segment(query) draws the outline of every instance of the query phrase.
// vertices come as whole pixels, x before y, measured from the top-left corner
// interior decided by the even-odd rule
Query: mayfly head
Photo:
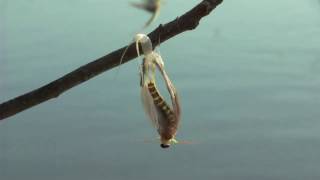
[[[178,141],[177,140],[173,138],[169,139],[163,139],[161,136],[161,142],[160,147],[163,148],[169,148],[171,144],[178,144]]]
[[[171,140],[166,140],[165,142],[161,141],[160,143],[160,147],[164,149],[171,147],[171,145],[179,144],[180,145],[192,145],[199,144],[192,141],[184,141],[186,140],[179,141],[181,140],[177,141],[176,139],[172,138]],[[150,143],[155,144],[153,143],[158,143],[160,138],[161,137],[154,139],[149,139],[141,140],[145,143]]]

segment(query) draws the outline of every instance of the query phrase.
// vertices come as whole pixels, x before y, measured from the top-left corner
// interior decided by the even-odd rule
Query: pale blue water
[[[161,53],[165,60],[167,69],[180,93],[183,107],[183,117],[178,139],[194,141],[193,145],[177,145],[167,150],[161,149],[157,143],[144,143],[144,139],[155,139],[156,134],[147,121],[140,103],[138,80],[138,63],[133,61],[122,66],[118,74],[115,70],[109,71],[67,92],[57,99],[47,102],[8,119],[0,124],[0,180],[18,180],[22,179],[39,180],[97,180],[108,179],[112,180],[137,179],[193,179],[254,180],[258,179],[293,180],[314,180],[320,178],[320,46],[320,5],[318,0],[282,0],[276,1],[226,0],[221,6],[202,22],[197,30],[180,35],[168,41],[161,46]],[[0,0],[0,102],[4,101],[43,85],[82,65],[125,45],[148,18],[148,14],[128,6],[128,1],[95,0],[59,1],[40,0],[16,1]],[[193,0],[167,1],[161,15],[149,30],[180,15],[199,1]]]

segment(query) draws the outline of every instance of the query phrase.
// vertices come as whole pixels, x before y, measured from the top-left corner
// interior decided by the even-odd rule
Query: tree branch
[[[126,46],[81,67],[48,84],[44,86],[20,96],[6,102],[0,104],[0,120],[4,119],[46,101],[57,97],[66,91],[106,71],[119,65],[119,62],[123,53],[127,47]],[[192,30],[197,27],[201,18],[207,15],[220,4],[224,0],[203,0],[202,2],[180,17],[164,25],[161,25],[149,34],[148,35],[150,38],[154,47],[167,40],[185,31]],[[123,58],[122,62],[125,63],[137,57],[137,54],[134,43],[130,44],[126,53]]]

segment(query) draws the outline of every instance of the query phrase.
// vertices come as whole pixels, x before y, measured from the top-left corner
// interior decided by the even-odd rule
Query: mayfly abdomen
[[[155,104],[158,108],[162,110],[162,111],[166,116],[169,119],[173,118],[173,112],[170,107],[163,99],[158,92],[154,84],[154,83],[149,82],[151,83],[148,83],[148,88],[151,95]]]
[[[167,141],[173,138],[176,132],[178,124],[178,122],[175,117],[174,114],[174,113],[170,106],[167,104],[159,93],[157,89],[154,84],[155,83],[149,82],[148,85],[148,89],[156,106],[156,107],[163,118],[160,118],[158,121],[159,127],[158,131],[160,135],[163,140]]]

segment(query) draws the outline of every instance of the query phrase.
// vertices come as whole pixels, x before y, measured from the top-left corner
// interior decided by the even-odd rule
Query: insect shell
[[[139,47],[138,45],[140,42],[144,55],[143,61],[141,66],[140,75],[141,96],[144,108],[146,113],[153,124],[157,130],[160,137],[161,148],[168,148],[171,144],[178,143],[175,139],[175,136],[177,132],[180,119],[180,105],[179,100],[176,89],[171,81],[164,68],[164,64],[162,59],[160,55],[152,50],[152,44],[150,40],[147,35],[141,34],[137,34],[135,38],[138,55],[139,55]],[[158,69],[165,82],[167,90],[169,91],[171,102],[171,106],[166,102],[160,93],[156,85],[155,74],[157,69]]]

